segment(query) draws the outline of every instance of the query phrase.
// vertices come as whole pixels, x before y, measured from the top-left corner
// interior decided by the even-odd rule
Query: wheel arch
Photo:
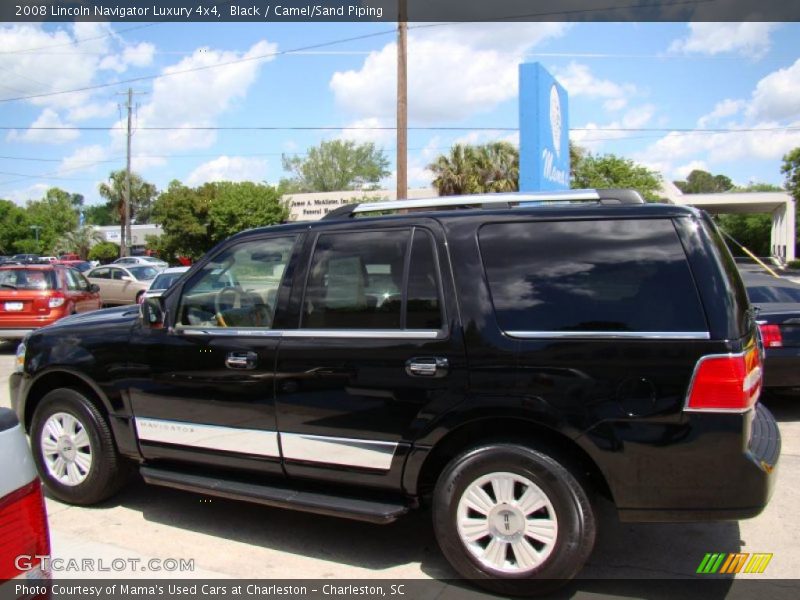
[[[441,472],[454,457],[473,447],[492,442],[507,442],[518,443],[544,452],[558,460],[577,477],[589,485],[596,492],[608,498],[612,498],[611,490],[601,469],[588,453],[575,440],[560,432],[539,422],[521,417],[502,416],[476,419],[464,423],[452,429],[434,444],[421,461],[421,465],[408,467],[403,480],[408,491],[423,498],[429,497]]]
[[[86,396],[104,416],[108,417],[112,410],[109,400],[98,386],[83,374],[79,374],[72,371],[59,369],[45,372],[37,376],[28,389],[25,400],[24,409],[24,426],[26,431],[30,431],[33,415],[39,403],[46,394],[55,389],[62,388],[72,388],[83,392]]]

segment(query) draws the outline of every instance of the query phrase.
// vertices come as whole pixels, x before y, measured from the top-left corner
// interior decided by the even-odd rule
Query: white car
[[[173,285],[190,267],[183,266],[167,268],[157,275],[143,295],[138,298],[140,303],[146,298],[159,296]]]
[[[145,256],[131,256],[119,258],[111,264],[123,266],[149,266],[154,267],[160,270],[166,269],[169,265],[164,261],[155,257]]]

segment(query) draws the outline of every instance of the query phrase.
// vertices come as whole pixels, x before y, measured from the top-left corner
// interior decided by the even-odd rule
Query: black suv
[[[773,417],[757,402],[761,387],[762,351],[751,307],[733,261],[712,221],[703,213],[686,207],[644,204],[634,191],[589,190],[546,194],[514,194],[414,200],[343,207],[314,223],[295,223],[241,232],[213,249],[162,296],[142,304],[72,317],[28,335],[18,352],[18,369],[10,383],[15,408],[29,432],[41,475],[53,496],[77,504],[97,503],[120,489],[128,466],[135,463],[147,483],[385,524],[422,505],[431,506],[435,531],[444,554],[460,574],[503,593],[535,593],[576,575],[592,550],[596,528],[592,495],[605,495],[614,502],[623,521],[673,521],[755,517],[767,504],[775,479],[781,440]]]

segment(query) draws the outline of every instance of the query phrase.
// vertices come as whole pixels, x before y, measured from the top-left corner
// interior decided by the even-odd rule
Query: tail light
[[[690,385],[686,409],[693,411],[745,411],[752,407],[758,399],[761,390],[763,373],[760,352],[756,346],[745,353],[728,355],[713,355],[702,357],[698,362]]]
[[[66,299],[63,294],[59,293],[55,293],[49,297],[48,302],[48,307],[52,309],[60,307],[65,303]]]
[[[12,579],[42,565],[38,557],[50,554],[49,535],[45,508],[40,481],[36,480],[0,499],[0,580]]]
[[[782,347],[783,343],[781,331],[779,325],[763,323],[759,323],[759,327],[764,347],[767,348]]]

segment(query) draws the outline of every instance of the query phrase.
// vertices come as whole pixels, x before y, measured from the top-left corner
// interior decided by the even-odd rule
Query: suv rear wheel
[[[104,417],[91,401],[80,392],[70,388],[60,388],[47,393],[35,409],[30,433],[33,454],[40,476],[53,496],[68,503],[86,505],[97,503],[113,495],[124,483],[127,472],[127,466],[116,450],[110,429]]]
[[[475,448],[451,460],[439,478],[434,492],[433,517],[437,539],[445,556],[461,575],[494,592],[514,595],[546,593],[565,583],[579,571],[591,552],[595,538],[595,520],[588,495],[582,486],[568,470],[552,457],[525,446],[508,443],[496,443]]]

